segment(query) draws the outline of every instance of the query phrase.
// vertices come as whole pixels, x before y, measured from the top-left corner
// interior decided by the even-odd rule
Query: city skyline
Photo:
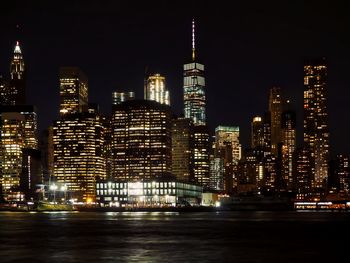
[[[317,7],[321,14],[331,14],[320,20],[321,25],[331,23],[327,29],[337,37],[332,45],[322,42],[320,32],[315,31],[313,36],[304,39],[305,47],[300,49],[301,39],[293,39],[296,48],[287,53],[286,49],[292,45],[282,38],[281,45],[271,46],[253,45],[243,50],[243,44],[258,37],[264,31],[268,36],[276,30],[277,35],[269,41],[266,35],[261,41],[271,42],[287,35],[281,34],[281,28],[288,28],[287,32],[303,35],[302,27],[288,24],[295,19],[287,15],[285,19],[279,15],[275,23],[266,18],[262,23],[273,27],[266,31],[261,28],[252,26],[254,21],[247,19],[254,14],[266,13],[269,5],[259,5],[251,9],[246,18],[238,15],[236,19],[242,19],[241,23],[235,24],[231,31],[225,31],[232,20],[224,10],[220,20],[217,11],[220,7],[214,7],[213,12],[209,13],[209,4],[203,3],[196,15],[178,8],[170,10],[171,4],[164,4],[156,9],[168,11],[160,15],[164,23],[160,26],[151,13],[140,11],[151,9],[141,5],[129,19],[122,15],[115,21],[113,11],[107,12],[107,7],[98,6],[96,15],[92,20],[101,27],[101,40],[87,41],[87,31],[92,25],[87,19],[92,7],[88,2],[85,6],[73,5],[71,11],[65,10],[64,15],[70,19],[70,23],[56,20],[58,12],[42,4],[38,10],[39,18],[32,18],[27,14],[11,21],[15,10],[9,5],[7,15],[0,19],[6,33],[2,36],[9,41],[0,45],[1,57],[5,58],[0,63],[0,73],[6,76],[15,41],[19,39],[28,71],[27,91],[28,103],[37,105],[40,131],[44,129],[58,117],[59,109],[59,66],[78,66],[85,72],[89,80],[89,101],[98,103],[103,113],[109,113],[112,102],[112,91],[116,90],[135,91],[137,99],[143,97],[143,83],[146,65],[150,73],[158,72],[166,77],[174,113],[183,114],[182,65],[191,59],[191,30],[189,26],[193,17],[196,17],[197,45],[199,61],[206,66],[205,78],[208,83],[205,91],[207,99],[207,118],[211,135],[218,125],[240,126],[241,140],[243,148],[249,147],[251,117],[262,114],[268,109],[268,95],[271,87],[278,86],[294,104],[297,112],[298,144],[301,144],[303,80],[303,57],[325,56],[329,65],[329,76],[328,88],[331,152],[333,156],[338,153],[348,152],[347,137],[350,128],[347,124],[349,116],[339,113],[344,110],[341,106],[347,104],[346,78],[344,78],[348,63],[345,56],[339,56],[339,49],[345,47],[346,39],[342,39],[342,12],[335,21],[331,15],[340,9],[340,5],[327,9],[323,2]],[[161,36],[159,40],[150,43],[144,48],[135,41],[140,37],[140,43],[146,44],[141,40],[148,36]],[[296,4],[286,13],[291,15],[293,11],[300,11],[303,22],[307,18],[302,9],[308,10],[309,6],[301,6]],[[42,31],[46,26],[40,28],[37,24],[45,18],[58,34]],[[106,46],[100,52],[107,55],[102,60],[96,58],[96,47]],[[51,45],[50,56],[37,57],[39,48],[48,51]],[[64,32],[64,24],[82,30],[81,34],[75,34],[76,30]],[[234,48],[240,47],[245,55],[230,50],[230,44],[237,40]],[[24,5],[17,10],[19,14],[27,9],[34,10],[35,6]],[[114,37],[112,32],[125,36],[130,36],[131,46],[129,40]],[[271,59],[263,69],[261,63],[269,54]],[[74,12],[80,13],[81,22],[73,18]],[[52,40],[45,44],[35,45],[42,39]],[[130,10],[131,6],[125,5],[119,10]],[[43,101],[37,93],[43,94],[48,100]],[[246,10],[247,6],[240,4],[238,9]],[[318,15],[310,13],[310,21]],[[195,4],[191,3],[188,10],[194,9]],[[130,57],[121,54],[122,51],[128,53]],[[77,41],[68,41],[68,36]],[[40,64],[45,57],[45,65]],[[180,13],[179,17],[175,17],[176,12]],[[261,54],[265,49],[266,55]],[[53,14],[52,19],[47,16]],[[88,54],[89,58],[82,58]],[[140,26],[145,19],[145,24]],[[26,24],[26,20],[32,23]],[[95,33],[97,29],[92,28]],[[30,32],[34,33],[32,38]]]

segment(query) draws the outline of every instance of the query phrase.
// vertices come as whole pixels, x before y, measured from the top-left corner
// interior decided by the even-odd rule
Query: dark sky
[[[182,95],[182,65],[191,58],[191,19],[195,16],[197,23],[197,48],[200,59],[206,66],[207,119],[212,132],[217,125],[240,125],[243,146],[248,146],[250,134],[250,119],[257,114],[262,114],[267,109],[268,93],[272,85],[280,86],[287,97],[293,100],[297,113],[299,140],[302,133],[303,60],[307,58],[323,56],[327,57],[329,68],[329,109],[332,153],[350,152],[350,89],[349,84],[350,54],[350,17],[344,1],[156,1],[1,1],[0,12],[0,72],[7,76],[15,40],[20,39],[28,72],[27,94],[28,103],[36,105],[38,109],[40,129],[45,129],[58,115],[59,95],[58,70],[60,66],[79,66],[89,77],[89,101],[99,103],[102,112],[109,113],[111,106],[111,91],[116,90],[134,90],[139,98],[143,98],[143,82],[145,67],[151,72],[158,72],[165,75],[175,113],[181,113],[183,108]]]

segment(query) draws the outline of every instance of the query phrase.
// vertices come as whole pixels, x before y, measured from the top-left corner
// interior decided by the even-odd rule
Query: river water
[[[108,212],[104,213],[86,212],[58,212],[42,213],[0,212],[0,262],[246,262],[349,262],[350,212],[246,212],[227,212],[180,213],[166,212]]]

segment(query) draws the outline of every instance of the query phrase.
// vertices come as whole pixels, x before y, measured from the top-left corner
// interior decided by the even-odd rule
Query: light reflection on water
[[[337,235],[350,236],[350,213],[327,213],[269,212],[260,211],[252,212],[221,212],[203,213],[153,212],[111,212],[99,213],[74,211],[68,212],[28,213],[24,212],[0,212],[0,262],[168,262],[294,262],[323,262],[327,260],[337,263],[337,257],[341,258],[345,252],[347,242],[343,242]]]

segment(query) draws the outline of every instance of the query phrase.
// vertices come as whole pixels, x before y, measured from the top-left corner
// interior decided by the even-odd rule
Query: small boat
[[[72,204],[68,203],[59,203],[47,202],[39,201],[37,205],[34,210],[39,212],[48,211],[74,211],[75,209],[75,208]]]

